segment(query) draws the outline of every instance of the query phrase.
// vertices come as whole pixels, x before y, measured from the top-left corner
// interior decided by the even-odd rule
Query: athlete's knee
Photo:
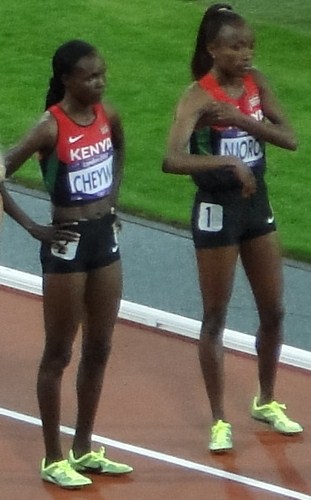
[[[50,348],[46,347],[41,361],[41,368],[51,371],[55,373],[61,374],[64,370],[69,364],[71,360],[72,354],[72,349],[68,347],[64,348],[65,347]]]
[[[218,309],[213,309],[204,314],[201,330],[201,340],[207,337],[215,339],[221,337],[224,329],[225,321],[225,311],[220,308],[216,308]]]
[[[282,330],[282,326],[284,317],[284,311],[282,306],[278,306],[274,307],[270,307],[263,311],[260,315],[260,322],[261,330],[268,333],[270,332],[278,332]]]
[[[283,322],[284,312],[282,308],[277,308],[269,310],[265,315],[261,316],[260,324],[256,339],[256,349],[258,354],[265,351],[268,348],[272,350],[272,351],[280,346],[283,340],[283,330],[282,326]]]
[[[109,357],[111,350],[111,342],[104,339],[95,341],[91,340],[85,341],[83,346],[82,357],[83,362],[87,364],[96,365],[105,365]]]

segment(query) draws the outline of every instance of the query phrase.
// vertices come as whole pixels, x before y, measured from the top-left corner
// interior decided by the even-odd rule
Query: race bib
[[[199,230],[203,231],[216,232],[220,231],[223,227],[223,208],[221,205],[203,202],[201,202],[199,207],[198,228]]]
[[[52,244],[51,247],[51,252],[54,256],[59,258],[63,260],[74,260],[76,256],[79,243],[79,241],[60,241],[60,243],[64,246],[62,247],[56,243]]]
[[[92,195],[100,193],[107,193],[111,189],[113,178],[113,157],[111,156],[106,159],[94,165],[68,172],[68,175],[71,193],[74,195],[83,194],[88,195]]]
[[[248,134],[243,136],[235,137],[222,137],[220,143],[220,155],[227,156],[234,156],[238,158],[247,164],[253,164],[252,167],[259,162],[264,156],[264,154],[261,143],[256,139]]]

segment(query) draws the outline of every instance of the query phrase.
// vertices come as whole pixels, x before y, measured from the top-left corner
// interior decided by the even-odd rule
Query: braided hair
[[[195,48],[191,63],[191,70],[194,81],[203,77],[213,66],[213,58],[207,49],[207,45],[213,42],[216,38],[221,28],[225,25],[234,25],[238,23],[244,22],[244,19],[238,14],[234,12],[230,4],[222,3],[216,3],[207,9],[200,24],[197,36]]]
[[[47,109],[51,106],[59,102],[63,99],[65,92],[65,88],[62,79],[64,75],[69,75],[73,70],[77,62],[83,57],[91,55],[96,53],[96,48],[88,43],[81,40],[72,40],[65,43],[58,48],[53,56],[52,63],[53,75],[49,82],[49,86],[46,97],[45,109]]]

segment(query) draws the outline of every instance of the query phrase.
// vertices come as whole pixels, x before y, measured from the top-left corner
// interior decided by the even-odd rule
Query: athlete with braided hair
[[[95,48],[84,41],[72,40],[59,47],[53,58],[53,73],[46,101],[47,110],[39,122],[6,156],[7,173],[12,175],[35,151],[39,153],[42,175],[52,203],[52,224],[47,226],[38,225],[23,212],[3,188],[5,210],[33,236],[41,241],[41,260],[43,272],[43,296],[45,335],[45,347],[38,374],[37,391],[42,422],[46,454],[41,466],[41,478],[65,488],[78,488],[92,483],[91,479],[80,473],[87,472],[122,474],[132,472],[131,466],[114,462],[105,457],[103,447],[97,452],[91,450],[91,437],[106,366],[110,352],[112,335],[120,304],[122,281],[119,247],[116,237],[116,222],[115,207],[122,173],[124,154],[124,142],[122,126],[119,116],[109,104],[100,102],[105,84],[105,63]],[[78,409],[75,435],[68,459],[64,459],[60,439],[60,399],[62,375],[71,358],[72,346],[81,322],[82,326],[82,349],[77,378]]]
[[[253,400],[250,411],[254,418],[270,423],[276,431],[286,434],[302,433],[301,425],[289,419],[284,412],[285,406],[273,400],[278,360],[282,339],[283,301],[283,284],[281,258],[274,217],[270,206],[264,177],[265,169],[265,142],[290,150],[295,150],[297,145],[293,130],[284,116],[264,76],[251,66],[255,41],[251,29],[242,17],[233,11],[229,4],[219,3],[207,9],[200,25],[191,66],[194,81],[180,100],[170,133],[167,152],[163,164],[163,172],[191,176],[198,187],[194,202],[192,220],[192,232],[195,246],[204,313],[199,344],[199,357],[213,418],[209,447],[212,452],[224,452],[233,447],[231,424],[226,420],[224,408],[224,367],[223,334],[228,304],[230,299],[238,255],[240,257],[256,301],[260,323],[256,338],[259,378],[259,393]]]

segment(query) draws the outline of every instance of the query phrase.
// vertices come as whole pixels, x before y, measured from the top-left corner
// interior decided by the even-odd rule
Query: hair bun
[[[230,6],[226,7],[221,7],[217,9],[218,13],[220,11],[233,11],[232,7]]]
[[[206,12],[207,12],[212,15],[213,15],[224,12],[233,12],[233,9],[231,5],[230,4],[222,3],[216,3],[218,4],[214,4],[209,7]]]

